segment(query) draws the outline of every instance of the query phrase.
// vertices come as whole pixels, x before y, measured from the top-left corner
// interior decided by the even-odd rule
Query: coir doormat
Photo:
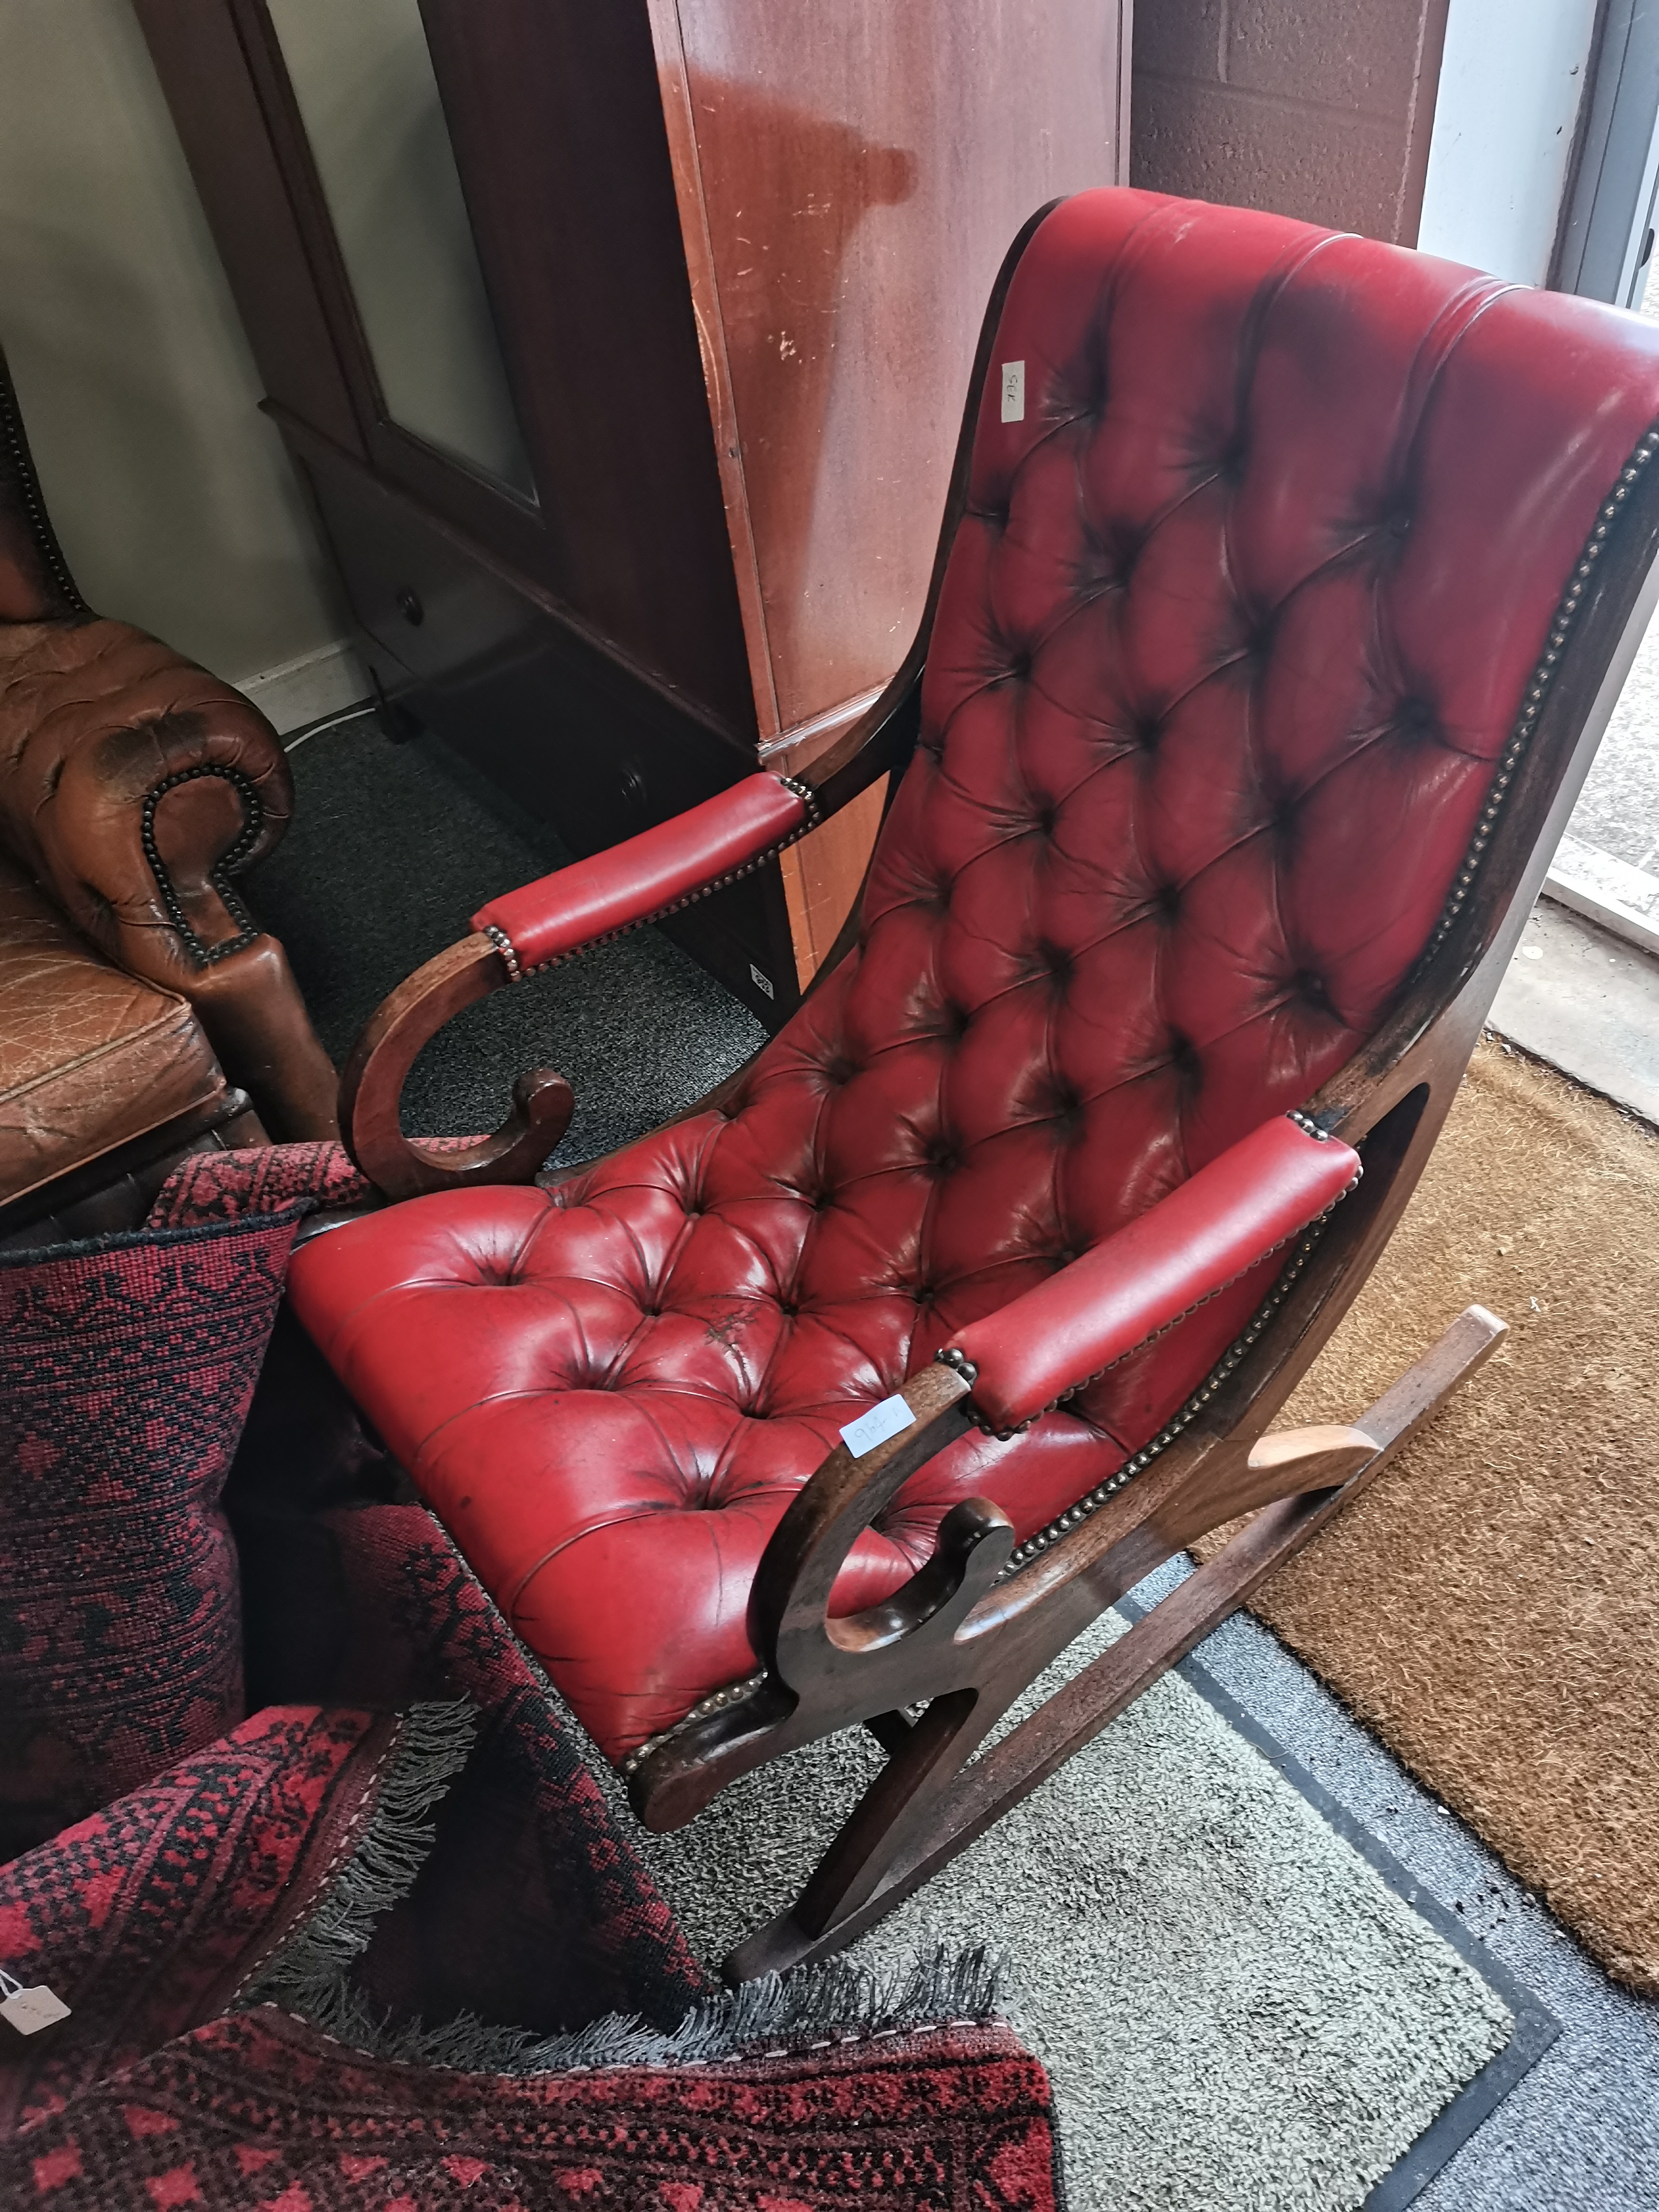
[[[1475,1829],[1622,1983],[1659,1995],[1659,1889],[1652,1844],[1659,1831],[1659,1135],[1551,1070],[1489,1039],[1480,1048],[1421,1185],[1370,1282],[1286,1412],[1285,1423],[1352,1419],[1473,1300],[1511,1325],[1493,1358],[1376,1484],[1259,1595],[1255,1609],[1418,1775]]]

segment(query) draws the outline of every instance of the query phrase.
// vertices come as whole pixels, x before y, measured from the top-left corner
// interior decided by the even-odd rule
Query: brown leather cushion
[[[221,1095],[225,1085],[214,1054],[190,1006],[178,996],[130,976],[96,954],[15,866],[0,859],[0,1201],[14,1198]]]

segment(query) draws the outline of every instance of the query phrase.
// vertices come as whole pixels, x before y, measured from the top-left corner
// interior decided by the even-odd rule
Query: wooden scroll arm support
[[[858,1680],[871,1698],[890,1671],[906,1704],[930,1692],[926,1653],[961,1666],[945,1649],[961,1620],[989,1588],[1012,1547],[1012,1528],[1003,1511],[985,1499],[965,1499],[944,1517],[933,1558],[884,1605],[837,1620],[829,1614],[830,1593],[854,1540],[920,1465],[968,1427],[967,1396],[998,1431],[1019,1427],[1159,1332],[1275,1249],[1350,1188],[1360,1164],[1348,1146],[1317,1137],[1287,1116],[1277,1116],[1228,1150],[1136,1221],[1018,1299],[958,1334],[956,1348],[911,1379],[902,1394],[915,1418],[911,1426],[860,1459],[839,1445],[792,1503],[761,1560],[751,1601],[750,1631],[757,1651],[793,1691],[822,1692],[828,1680]],[[872,1663],[892,1651],[896,1668]]]
[[[750,1625],[756,1648],[776,1679],[817,1700],[843,1689],[866,1716],[889,1698],[894,1706],[914,1704],[952,1686],[973,1665],[958,1646],[958,1632],[1000,1576],[1012,1547],[1014,1532],[1006,1515],[988,1499],[969,1498],[953,1507],[940,1523],[933,1555],[891,1597],[859,1613],[836,1618],[829,1613],[830,1592],[854,1542],[918,1468],[967,1430],[966,1386],[955,1370],[933,1365],[914,1377],[902,1394],[917,1415],[915,1426],[885,1447],[879,1462],[867,1468],[839,1446],[793,1502],[762,1559],[751,1599]],[[1217,1449],[1206,1465],[1148,1516],[1129,1547],[1155,1565],[1220,1523],[1293,1496],[1340,1486],[1378,1452],[1377,1441],[1356,1426],[1308,1427]],[[996,1609],[1003,1619],[1023,1609],[1005,1601]],[[969,1639],[977,1642],[977,1620],[969,1622]]]
[[[472,918],[475,933],[427,963],[382,1003],[358,1040],[343,1077],[340,1119],[348,1149],[370,1181],[394,1200],[472,1184],[530,1182],[556,1147],[569,1123],[574,1099],[566,1079],[550,1070],[535,1070],[515,1085],[514,1113],[495,1134],[459,1152],[433,1152],[402,1135],[399,1109],[403,1085],[419,1050],[456,1012],[501,986],[680,908],[749,872],[817,821],[815,793],[811,785],[762,771],[608,851],[580,860],[489,902]]]
[[[404,1081],[420,1050],[457,1012],[511,981],[502,954],[490,938],[479,932],[448,948],[408,977],[376,1010],[354,1046],[340,1083],[340,1123],[344,1141],[356,1163],[377,1188],[393,1200],[477,1184],[529,1182],[556,1147],[574,1112],[574,1093],[564,1078],[552,1070],[535,1070],[520,1078],[514,1087],[514,1109],[496,1133],[463,1150],[433,1152],[404,1136],[399,1104]]]
[[[653,1831],[672,1829],[695,1816],[727,1783],[775,1753],[842,1726],[866,1722],[892,1753],[914,1747],[902,1709],[975,1684],[1024,1686],[1124,1591],[1202,1534],[1237,1517],[1256,1516],[1224,1558],[1255,1557],[1261,1529],[1297,1531],[1262,1555],[1274,1565],[1367,1481],[1489,1352],[1504,1325],[1474,1308],[1356,1425],[1199,1437],[1171,1455],[1169,1481],[1134,1485],[1007,1583],[996,1583],[1012,1536],[1005,1516],[989,1501],[969,1499],[945,1516],[933,1558],[884,1604],[836,1621],[827,1613],[830,1589],[856,1539],[916,1470],[969,1427],[967,1382],[957,1370],[935,1363],[904,1386],[915,1425],[860,1461],[838,1447],[792,1502],[761,1560],[750,1602],[750,1636],[768,1673],[692,1723],[641,1765],[629,1782],[636,1813]],[[1248,1594],[1248,1588],[1205,1614],[1185,1650]],[[1158,1618],[1186,1618],[1180,1594],[1158,1607]],[[1218,1561],[1197,1577],[1206,1591],[1223,1571]]]
[[[840,1443],[791,1503],[762,1558],[751,1594],[749,1627],[757,1650],[773,1674],[798,1692],[822,1690],[828,1676],[857,1682],[866,1704],[883,1696],[878,1676],[909,1683],[916,1632],[926,1628],[929,1644],[949,1637],[956,1623],[1000,1571],[1012,1547],[1013,1532],[1005,1516],[986,1500],[967,1500],[945,1516],[933,1556],[893,1597],[863,1613],[836,1620],[828,1613],[831,1589],[856,1539],[919,1468],[969,1429],[967,1382],[953,1370],[937,1364],[921,1370],[899,1393],[913,1412],[913,1425],[860,1458]],[[922,1692],[907,1686],[900,1703]]]

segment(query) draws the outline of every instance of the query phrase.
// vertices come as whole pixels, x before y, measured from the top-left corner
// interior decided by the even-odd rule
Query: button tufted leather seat
[[[103,961],[73,932],[28,879],[0,856],[0,1204],[15,1200],[181,1117],[206,1117],[225,1097],[225,1084],[204,1035],[185,1001]]]
[[[786,1506],[850,1421],[978,1322],[1118,1232],[1272,1117],[1300,1107],[1374,1035],[1472,878],[1509,775],[1499,764],[1572,564],[1654,407],[1656,334],[1616,349],[1562,343],[1559,302],[1430,259],[1262,216],[1111,191],[1065,202],[1034,233],[1008,290],[927,655],[919,741],[872,860],[857,943],[725,1100],[549,1188],[465,1190],[421,1198],[314,1240],[296,1258],[293,1298],[329,1358],[602,1747],[617,1760],[757,1665],[745,1618],[757,1562]],[[922,1468],[852,1551],[831,1609],[866,1608],[916,1571],[954,1502],[987,1496],[1030,1540],[1166,1429],[1252,1320],[1285,1263],[1279,1251],[1011,1438],[970,1433]],[[1023,363],[1024,412],[1005,420],[1000,364]]]

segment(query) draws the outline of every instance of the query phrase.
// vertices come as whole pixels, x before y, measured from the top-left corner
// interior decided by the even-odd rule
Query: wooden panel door
[[[1048,199],[1125,175],[1129,10],[1110,0],[650,0],[678,188],[764,753],[806,740],[815,750],[892,674],[910,643],[923,605],[966,384],[986,299],[1005,252],[1024,219]],[[797,951],[805,974],[827,950],[854,890],[875,825],[876,805],[791,858]]]

